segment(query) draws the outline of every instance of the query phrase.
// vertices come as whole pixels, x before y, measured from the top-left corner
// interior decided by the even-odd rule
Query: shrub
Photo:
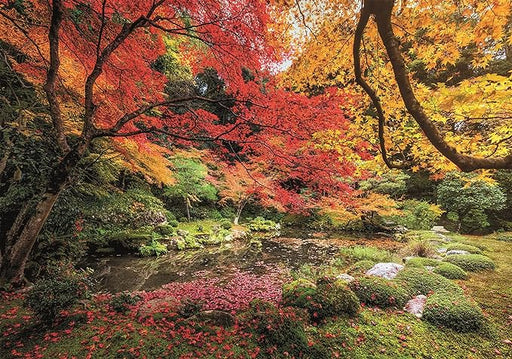
[[[298,279],[294,281],[283,285],[282,296],[282,301],[285,306],[290,306],[307,309],[311,308],[312,298],[316,291],[316,285],[313,283],[305,279]]]
[[[453,295],[452,293],[440,292],[428,297],[426,303],[423,314],[423,318],[433,324],[453,329],[459,332],[466,332],[479,330],[484,323],[484,317],[482,311],[476,304],[472,303],[462,295]]]
[[[512,235],[510,234],[501,233],[496,236],[496,240],[500,241],[511,242],[512,242]]]
[[[355,263],[350,267],[349,266],[348,273],[351,274],[363,274],[370,269],[375,265],[375,262],[371,260],[362,260]]]
[[[170,219],[172,220],[168,220],[167,224],[170,226],[175,227],[175,228],[178,227],[179,223],[178,220],[174,219]]]
[[[220,222],[221,229],[222,228],[226,230],[230,230],[232,228],[232,224],[230,220],[226,219],[222,219]]]
[[[249,224],[249,228],[251,231],[262,232],[269,232],[274,231],[279,229],[279,225],[274,222],[271,220],[264,219],[263,217],[256,217],[255,219],[251,220]]]
[[[411,296],[414,296],[420,294],[427,295],[432,292],[444,292],[463,295],[463,290],[457,284],[439,274],[429,272],[420,268],[405,268],[404,270],[400,271],[394,279],[397,283],[401,283]]]
[[[263,346],[267,348],[278,347],[281,352],[288,352],[291,357],[301,357],[308,351],[308,339],[305,331],[304,324],[298,312],[291,308],[280,309],[271,303],[258,300],[250,302],[250,308],[247,314],[247,318],[253,329],[258,335]]]
[[[419,230],[426,230],[433,227],[443,212],[439,206],[428,203],[429,202],[414,200],[406,200],[400,205],[403,215],[388,217],[393,221],[410,229]]]
[[[320,320],[325,318],[334,316],[347,315],[351,317],[356,315],[360,306],[358,298],[348,287],[345,281],[322,278],[317,281],[317,289],[313,296],[313,305],[309,307],[314,320]]]
[[[402,254],[411,256],[424,257],[431,257],[437,254],[435,248],[427,241],[412,241],[405,247],[401,251]]]
[[[444,261],[454,264],[458,266],[464,270],[469,271],[475,272],[487,270],[494,270],[495,266],[494,262],[489,258],[483,255],[477,254],[470,254],[466,255],[452,255],[445,257]]]
[[[470,245],[462,243],[451,243],[446,246],[447,251],[448,250],[462,250],[475,254],[481,254],[482,252],[482,250],[480,248]]]
[[[37,317],[46,324],[50,324],[54,321],[61,311],[69,309],[85,296],[86,292],[86,288],[78,278],[49,278],[40,280],[31,288],[26,297],[25,303],[29,308],[33,310]]]
[[[355,261],[370,260],[374,262],[389,262],[393,260],[393,256],[391,252],[373,247],[363,246],[356,246],[352,247],[342,248],[339,253],[354,260]]]
[[[409,298],[407,291],[394,282],[378,277],[363,277],[353,281],[349,285],[361,302],[366,304],[384,308],[389,307],[393,307],[402,308],[406,303]]]
[[[172,226],[168,224],[164,225],[160,225],[156,227],[155,227],[154,231],[159,234],[163,236],[171,236],[175,234],[176,233],[176,229],[175,226]]]
[[[134,305],[142,299],[140,297],[126,292],[122,292],[112,297],[110,301],[110,305],[114,311],[118,312],[119,313],[126,313],[129,309],[129,307]]]
[[[143,257],[152,256],[159,256],[168,252],[167,246],[153,239],[149,245],[143,245],[139,248],[139,252]]]
[[[467,278],[467,274],[463,269],[456,265],[451,263],[445,262],[443,263],[442,263],[433,270],[434,273],[439,274],[449,279],[465,279]]]
[[[437,201],[444,209],[457,215],[461,228],[462,232],[469,233],[476,230],[480,230],[489,227],[488,214],[503,208],[506,202],[506,197],[500,187],[477,179],[476,174],[465,174],[453,173],[447,175],[437,188]]]
[[[434,267],[438,266],[441,262],[442,261],[430,258],[419,257],[415,257],[406,261],[406,266],[411,267],[417,267],[422,268],[426,266],[430,266]]]

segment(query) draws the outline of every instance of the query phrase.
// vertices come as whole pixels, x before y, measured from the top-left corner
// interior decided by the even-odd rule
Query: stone
[[[369,270],[365,273],[368,275],[376,276],[388,279],[393,279],[398,273],[398,272],[404,268],[404,266],[396,263],[377,263]]]
[[[431,272],[436,268],[433,266],[424,266],[424,267],[427,271]]]
[[[415,297],[414,297],[405,304],[404,310],[414,315],[418,318],[422,318],[423,312],[427,298],[425,295],[419,295]]]
[[[446,252],[446,254],[447,256],[452,255],[466,255],[470,254],[470,252],[463,250],[450,250]]]
[[[433,226],[431,230],[434,232],[441,233],[448,233],[450,232],[443,227],[445,226]]]
[[[337,276],[336,277],[337,279],[347,281],[345,282],[349,283],[355,280],[356,279],[352,276],[346,273],[344,273]]]
[[[439,253],[445,253],[447,252],[447,248],[438,248],[437,251]]]

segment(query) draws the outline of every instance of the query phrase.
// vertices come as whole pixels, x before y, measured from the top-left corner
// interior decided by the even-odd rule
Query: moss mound
[[[350,283],[350,287],[362,303],[383,308],[392,307],[402,308],[410,297],[407,291],[395,282],[378,277],[364,277],[357,279]]]
[[[484,316],[481,309],[475,304],[469,301],[461,295],[453,295],[452,293],[440,292],[428,297],[423,314],[423,318],[433,324],[453,329],[459,332],[465,332],[476,331],[482,328],[484,321]]]
[[[483,255],[477,254],[471,254],[467,255],[453,255],[447,256],[443,261],[454,264],[458,266],[464,270],[469,271],[475,272],[487,270],[494,270],[495,266],[494,262],[489,258]]]
[[[460,279],[465,279],[467,278],[467,274],[463,269],[456,265],[448,262],[443,262],[432,271],[435,273],[441,275],[446,278],[451,279],[457,280]]]
[[[313,283],[305,279],[299,279],[292,282],[283,285],[282,294],[282,299],[283,305],[309,309],[311,308],[312,300],[313,296],[316,292],[316,285]]]
[[[374,266],[376,262],[375,262],[371,260],[360,260],[355,263],[348,269],[348,273],[351,274],[363,274]]]
[[[470,245],[462,243],[451,243],[446,246],[447,251],[448,250],[463,250],[473,254],[480,254],[483,252],[480,248]]]
[[[329,317],[346,315],[349,316],[355,316],[359,310],[360,306],[358,297],[348,287],[345,281],[332,279],[320,278],[317,283],[317,289],[313,296],[314,304],[313,302],[312,313],[313,319],[318,320]]]
[[[425,266],[430,266],[434,267],[438,266],[441,262],[441,261],[435,259],[422,257],[415,257],[410,259],[405,263],[407,267],[419,267],[421,268]]]
[[[463,295],[463,290],[455,283],[446,278],[440,274],[432,273],[420,268],[405,268],[404,270],[400,271],[394,280],[399,283],[401,283],[407,292],[412,296],[420,294],[427,295],[433,292],[442,292],[451,293],[459,295]]]

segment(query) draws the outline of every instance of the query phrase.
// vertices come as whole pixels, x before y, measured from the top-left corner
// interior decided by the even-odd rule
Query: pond
[[[323,237],[313,238],[278,237],[269,239],[262,239],[260,245],[246,241],[237,241],[219,246],[202,248],[197,250],[177,251],[172,251],[160,257],[142,258],[134,255],[130,256],[89,257],[85,265],[95,270],[94,275],[98,282],[98,290],[104,290],[113,293],[125,291],[153,290],[171,282],[183,282],[192,280],[198,277],[227,278],[233,273],[240,271],[250,272],[259,275],[266,273],[270,267],[277,267],[282,270],[295,270],[305,264],[314,266],[329,263],[335,256],[341,247],[365,243],[364,239],[354,237],[336,238]]]

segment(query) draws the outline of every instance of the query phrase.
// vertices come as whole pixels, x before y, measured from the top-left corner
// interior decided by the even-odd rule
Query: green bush
[[[168,224],[164,224],[166,225],[160,225],[156,227],[155,227],[154,231],[159,234],[163,236],[171,236],[175,234],[176,233],[176,229],[175,226],[172,226]]]
[[[500,241],[511,242],[512,242],[512,236],[511,234],[501,233],[496,236],[496,240]]]
[[[221,229],[222,228],[226,230],[230,230],[232,228],[232,224],[230,220],[226,219],[222,219],[220,222]]]
[[[398,285],[396,282],[391,281],[378,277],[362,277],[355,280],[349,284],[349,286],[362,303],[383,308],[390,307],[402,308],[406,303],[410,297],[406,290]]]
[[[115,312],[120,313],[126,313],[129,309],[129,307],[134,305],[139,301],[142,299],[140,297],[126,292],[122,292],[112,297],[110,301],[110,305]]]
[[[464,291],[457,284],[439,274],[429,272],[420,268],[411,268],[409,267],[399,272],[395,278],[394,281],[401,284],[408,292],[412,296],[420,294],[427,295],[433,292],[444,292],[462,295]]]
[[[389,219],[398,224],[407,227],[408,229],[421,230],[427,230],[433,227],[443,212],[437,205],[434,205],[424,201],[412,200],[407,200],[400,204],[400,208],[403,214],[389,217]]]
[[[153,239],[149,245],[143,245],[139,248],[139,252],[141,256],[145,257],[152,256],[159,256],[168,252],[167,246]]]
[[[371,260],[360,260],[355,263],[351,266],[349,267],[348,272],[350,274],[354,275],[359,274],[363,274],[365,273],[374,266],[376,262]]]
[[[415,267],[422,268],[426,266],[430,266],[434,267],[438,266],[441,262],[442,261],[430,258],[419,257],[415,257],[406,261],[406,263],[405,263],[407,267]]]
[[[445,262],[443,263],[442,263],[433,270],[434,273],[439,274],[445,277],[445,278],[457,280],[460,279],[465,279],[467,278],[467,274],[463,269],[456,265],[451,263]]]
[[[444,258],[444,261],[454,264],[458,266],[464,270],[469,271],[475,272],[487,270],[494,270],[495,266],[494,262],[489,258],[483,255],[477,254],[470,254],[466,255],[451,255]]]
[[[467,233],[477,230],[482,230],[489,226],[488,215],[505,207],[506,197],[500,187],[477,179],[475,174],[468,174],[452,173],[447,175],[443,181],[438,185],[437,192],[437,200],[439,205],[444,209],[449,212],[455,213],[462,232]]]
[[[33,310],[37,317],[46,324],[50,324],[54,321],[61,311],[69,309],[85,296],[86,292],[86,288],[80,280],[76,278],[49,278],[40,280],[31,288],[26,297],[25,303],[29,308]]]
[[[483,252],[480,248],[470,245],[462,243],[451,243],[444,247],[448,250],[462,250],[475,254],[480,254]]]
[[[459,332],[466,332],[475,331],[481,329],[484,323],[484,316],[481,310],[476,304],[472,303],[462,295],[453,295],[452,293],[441,292],[428,296],[423,314],[423,318],[433,324],[453,329]]]
[[[355,261],[370,260],[375,263],[380,262],[389,262],[393,260],[393,254],[389,251],[367,246],[355,246],[353,247],[348,247],[340,249],[340,254],[346,257],[348,257]]]
[[[287,306],[291,306],[300,308],[309,309],[312,304],[313,296],[316,292],[316,285],[313,283],[305,279],[298,279],[294,281],[283,285],[282,295],[282,299],[283,305]]]
[[[308,340],[305,329],[303,320],[297,310],[290,308],[279,309],[274,304],[260,300],[256,300],[250,303],[250,308],[246,314],[247,320],[260,339],[260,342],[265,348],[278,347],[280,352],[288,352],[291,357],[302,357],[308,350]]]
[[[345,281],[328,278],[320,278],[317,282],[317,289],[313,296],[313,304],[310,308],[311,313],[314,320],[321,320],[328,317],[346,315],[351,317],[356,315],[360,307],[358,298],[348,287]]]

